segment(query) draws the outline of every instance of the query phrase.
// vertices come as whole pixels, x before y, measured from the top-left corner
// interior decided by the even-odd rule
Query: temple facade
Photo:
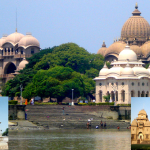
[[[132,121],[131,128],[131,144],[150,144],[150,122],[148,118],[148,116],[145,110],[144,109],[140,111],[139,110],[138,117]]]
[[[138,60],[136,53],[132,50],[131,50],[129,45],[126,45],[125,47],[120,53],[118,57],[118,61],[114,61],[110,64],[113,66],[109,69],[105,64],[103,68],[99,71],[99,76],[93,79],[96,81],[96,103],[105,102],[104,96],[110,96],[110,100],[115,101],[117,105],[118,104],[130,104],[131,102],[131,97],[149,97],[150,87],[150,67],[147,69],[143,67],[144,63],[140,60]]]
[[[34,37],[33,37],[31,33],[28,33],[25,35],[22,34],[17,32],[17,29],[16,32],[13,33],[7,36],[8,35],[4,35],[0,40],[0,78],[2,79],[2,83],[4,83],[10,79],[12,79],[14,76],[15,72],[20,70],[23,69],[28,62],[27,62],[26,58],[31,57],[34,53],[38,53],[40,50],[40,45],[38,40]]]

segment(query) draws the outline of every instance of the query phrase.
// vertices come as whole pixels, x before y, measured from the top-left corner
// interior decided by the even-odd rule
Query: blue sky
[[[131,100],[131,124],[133,120],[137,118],[135,117],[139,117],[138,116],[139,111],[143,109],[147,112],[148,118],[150,121],[150,97],[132,97]]]
[[[2,134],[6,129],[7,127],[8,129],[8,97],[0,97],[0,122],[1,122],[0,126],[0,130],[2,130]]]
[[[62,43],[73,42],[84,48],[92,53],[96,53],[101,46],[103,41],[105,41],[108,48],[113,42],[114,38],[118,38],[121,34],[121,30],[123,25],[128,18],[132,16],[132,12],[134,11],[135,7],[135,3],[138,1],[139,9],[142,13],[141,15],[150,23],[150,10],[149,8],[150,4],[150,0],[123,0],[125,1],[119,0],[60,0],[11,0],[3,0],[0,4],[0,37],[4,34],[10,34],[15,32],[16,24],[16,7],[18,13],[17,22],[18,32],[25,34],[27,32],[31,32],[33,36],[37,38],[40,42],[41,48],[51,47],[62,44]]]

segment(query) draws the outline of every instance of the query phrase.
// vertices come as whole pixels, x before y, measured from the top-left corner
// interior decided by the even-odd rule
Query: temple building
[[[145,110],[144,109],[140,111],[139,112],[138,117],[132,121],[131,128],[131,144],[150,144],[150,120],[149,122],[148,116]]]
[[[124,24],[121,31],[121,36],[119,39],[115,39],[113,44],[111,45],[107,48],[105,42],[103,42],[102,46],[98,51],[97,53],[103,55],[105,58],[105,60],[111,62],[115,60],[118,60],[119,54],[122,51],[126,44],[128,42],[131,49],[136,53],[137,57],[138,60],[142,59],[142,62],[147,63],[150,61],[150,26],[148,22],[141,16],[141,12],[138,10],[138,6],[136,2],[135,10],[132,13],[132,15]]]
[[[4,35],[0,40],[0,78],[2,79],[2,83],[4,83],[10,79],[12,79],[16,73],[18,71],[22,69],[23,69],[28,62],[27,62],[26,58],[31,57],[34,53],[38,53],[40,50],[40,45],[38,40],[34,37],[33,37],[31,33],[28,33],[25,35],[22,34],[17,32],[17,29],[16,32],[13,33],[7,36],[8,35]]]
[[[96,103],[103,102],[105,102],[104,96],[110,95],[110,100],[115,101],[117,105],[118,104],[130,104],[131,102],[131,97],[148,97],[150,96],[149,92],[150,92],[149,84],[150,86],[150,67],[147,69],[143,67],[144,63],[140,60],[138,60],[137,54],[132,50],[131,50],[129,45],[127,44],[124,49],[120,52],[118,57],[118,61],[113,61],[112,64],[111,62],[112,68],[108,69],[105,63],[104,67],[100,70],[98,77],[94,78],[96,82]]]

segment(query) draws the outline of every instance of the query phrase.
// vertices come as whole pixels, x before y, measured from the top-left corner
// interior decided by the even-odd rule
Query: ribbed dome
[[[125,43],[122,41],[118,41],[114,43],[107,48],[105,55],[106,56],[109,54],[115,54],[113,53],[118,54],[119,54],[124,48],[126,44],[127,43]]]
[[[133,126],[137,126],[137,121],[135,119],[133,120],[131,125]]]
[[[145,68],[141,65],[133,67],[134,74],[138,76],[144,75],[145,77],[145,75],[149,76],[150,75],[149,70]]]
[[[8,36],[3,36],[0,40],[0,48],[2,48],[2,46],[6,41],[6,37]]]
[[[99,76],[106,76],[108,73],[109,69],[107,67],[106,62],[101,70],[100,69]]]
[[[133,76],[134,76],[134,72],[130,66],[129,65],[128,63],[126,66],[122,71],[121,75],[124,76],[128,76],[126,77]]]
[[[105,42],[103,42],[102,47],[98,50],[97,54],[102,54],[100,55],[105,56],[105,51],[106,53],[107,48],[105,44]]]
[[[143,44],[141,48],[142,50],[142,54],[146,57],[148,57],[150,53],[150,41],[147,41],[147,42]]]
[[[133,45],[129,47],[138,55],[136,56],[141,56],[142,54],[142,48],[140,46],[136,45]]]
[[[19,42],[18,47],[22,47],[26,48],[30,46],[35,46],[40,48],[40,45],[38,40],[30,34],[28,34],[22,38]]]
[[[132,50],[131,50],[129,46],[127,45],[124,50],[121,51],[118,58],[118,61],[127,61],[125,60],[133,61],[137,61],[137,57],[136,53]]]
[[[28,65],[28,61],[24,58],[23,59],[20,63],[18,67],[19,70],[22,70],[26,65],[27,63]]]
[[[125,39],[129,41],[133,41],[135,38],[139,41],[146,41],[146,37],[147,39],[150,35],[150,26],[148,22],[142,17],[140,16],[141,12],[138,9],[138,7],[137,4],[133,13],[132,12],[133,16],[128,19],[125,23],[122,28],[121,35],[121,39],[125,40],[123,39]]]
[[[23,39],[24,35],[20,33],[17,32],[13,33],[8,36],[7,35],[6,42],[9,42],[13,44],[14,45],[16,45],[21,39],[22,37]]]
[[[146,111],[143,109],[141,111],[140,110],[138,115],[143,115],[141,114],[147,115]]]
[[[120,75],[123,69],[121,66],[115,65],[110,69],[109,70],[108,75]]]

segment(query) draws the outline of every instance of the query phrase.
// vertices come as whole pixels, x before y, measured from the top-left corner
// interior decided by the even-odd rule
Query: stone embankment
[[[114,120],[111,118],[116,118],[116,114],[117,112],[110,111],[110,106],[77,106],[57,105],[28,105],[27,104],[26,109],[28,121],[32,122],[35,125],[41,129],[43,127],[44,129],[63,128],[82,129],[86,129],[86,124],[90,118],[91,120],[92,128],[95,128],[96,125],[99,125],[101,120],[102,120],[103,124],[105,121],[107,125],[107,129],[116,129],[118,125],[119,127],[120,125],[120,129],[126,129],[130,124],[130,122],[129,121],[125,122],[125,121]],[[64,114],[63,111],[63,106],[64,108]],[[112,119],[107,119],[110,118]]]

